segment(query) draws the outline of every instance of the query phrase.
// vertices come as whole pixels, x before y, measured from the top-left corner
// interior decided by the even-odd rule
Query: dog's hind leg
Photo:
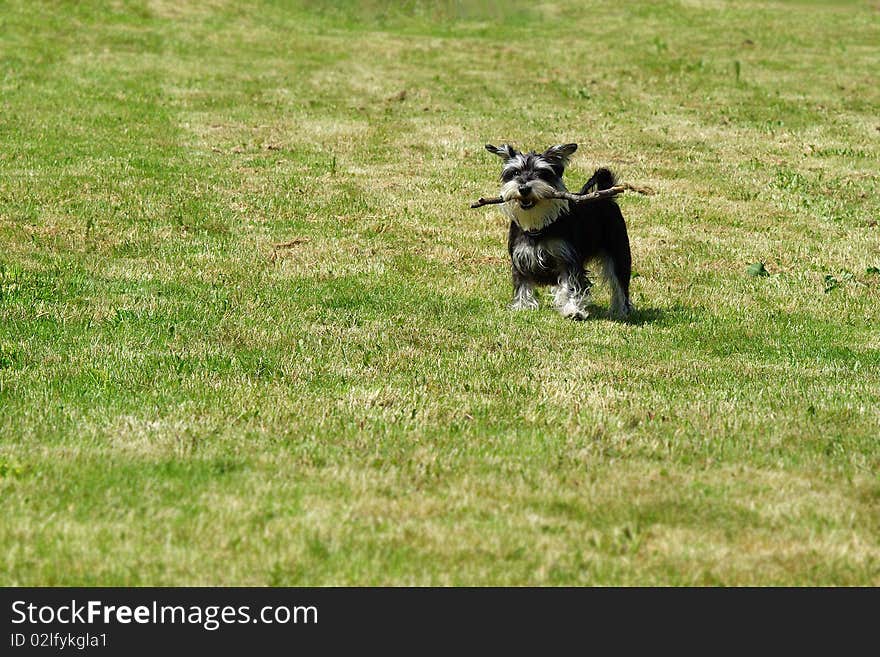
[[[631,274],[631,261],[628,246],[626,246],[626,254],[618,253],[617,257],[607,256],[604,261],[604,275],[611,289],[611,295],[610,316],[620,319],[626,319],[631,313],[633,309],[629,294],[629,286]]]
[[[606,224],[604,251],[604,273],[611,289],[611,300],[610,315],[619,319],[626,319],[632,311],[629,290],[631,275],[631,251],[625,222],[618,206],[612,202],[607,205],[609,211],[605,218]]]

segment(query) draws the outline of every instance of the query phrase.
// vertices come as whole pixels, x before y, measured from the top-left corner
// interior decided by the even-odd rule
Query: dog
[[[582,321],[589,317],[592,283],[584,266],[593,261],[599,262],[612,292],[611,315],[619,319],[627,318],[633,309],[629,293],[631,273],[631,252],[625,220],[618,205],[611,198],[587,203],[578,203],[551,197],[556,192],[567,190],[562,178],[570,157],[577,150],[577,143],[555,145],[542,152],[521,152],[509,145],[498,147],[489,144],[484,147],[504,160],[501,176],[502,211],[510,220],[508,241],[513,287],[512,310],[538,309],[539,305],[535,292],[535,287],[550,285],[555,308],[565,317]],[[615,183],[615,176],[607,168],[599,168],[580,190],[580,194],[612,187]]]

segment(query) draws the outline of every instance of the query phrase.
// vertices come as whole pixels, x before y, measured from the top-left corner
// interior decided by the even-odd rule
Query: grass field
[[[875,2],[422,2],[3,2],[0,11],[0,585],[720,584],[880,584],[880,85],[880,6]],[[505,224],[496,208],[468,209],[469,201],[496,191],[500,163],[481,146],[506,141],[531,149],[574,140],[580,144],[566,178],[575,188],[600,164],[660,193],[620,198],[633,243],[635,316],[629,324],[607,320],[608,293],[600,287],[595,319],[574,324],[549,309],[511,313]],[[761,261],[769,275],[748,274]]]

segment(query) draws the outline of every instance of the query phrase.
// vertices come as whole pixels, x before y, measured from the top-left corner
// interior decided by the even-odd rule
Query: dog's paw
[[[627,321],[634,312],[634,308],[630,301],[628,299],[623,303],[613,305],[609,311],[609,316],[613,319],[620,321]]]
[[[583,321],[589,318],[589,313],[588,309],[573,302],[568,302],[558,311],[565,317],[577,321]]]

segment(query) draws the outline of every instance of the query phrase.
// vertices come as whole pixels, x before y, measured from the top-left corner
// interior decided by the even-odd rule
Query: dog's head
[[[506,202],[502,206],[503,211],[524,230],[539,230],[553,222],[568,206],[568,201],[551,198],[555,192],[566,190],[562,177],[570,156],[577,150],[577,144],[571,143],[550,147],[542,153],[533,152],[523,153],[508,145],[497,147],[490,144],[486,145],[486,149],[504,160],[501,176],[501,186],[500,195]]]

